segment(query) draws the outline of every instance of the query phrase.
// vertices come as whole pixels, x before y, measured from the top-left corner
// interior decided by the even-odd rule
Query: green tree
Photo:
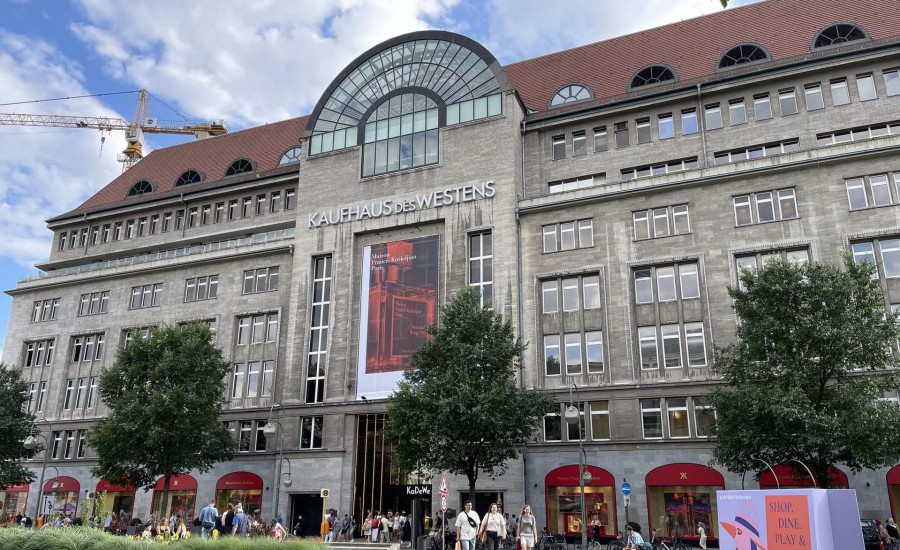
[[[27,411],[27,383],[22,379],[20,370],[0,362],[0,490],[13,485],[31,482],[36,478],[31,471],[22,466],[21,461],[33,457],[40,448],[29,450],[24,448],[23,441],[33,433],[34,416]]]
[[[98,453],[98,465],[91,470],[94,476],[116,482],[127,482],[150,491],[159,477],[164,477],[161,517],[167,517],[171,477],[194,470],[207,471],[216,463],[232,458],[234,444],[228,431],[219,418],[225,399],[225,380],[231,366],[223,358],[220,350],[213,345],[211,332],[203,322],[188,325],[152,328],[148,337],[132,339],[128,346],[119,349],[115,363],[100,375],[99,394],[111,412],[88,433],[87,443]]]
[[[891,373],[895,365],[892,349],[898,338],[898,315],[886,312],[882,290],[872,275],[875,267],[868,263],[857,265],[848,254],[841,265],[822,263],[795,263],[780,259],[771,260],[756,273],[746,270],[740,274],[741,286],[728,288],[739,322],[736,342],[717,352],[716,369],[727,385],[717,388],[709,397],[717,416],[712,427],[715,439],[714,460],[735,472],[757,471],[764,467],[760,459],[774,465],[799,459],[812,470],[820,485],[829,486],[835,481],[828,476],[829,466],[840,462],[855,471],[896,464],[900,458],[900,448],[890,436],[900,424],[900,407],[878,399],[881,387],[896,387],[897,380]],[[790,463],[796,475],[807,475],[800,465]]]
[[[473,495],[479,471],[492,476],[503,474],[508,461],[518,456],[525,441],[533,436],[544,415],[557,409],[554,400],[546,393],[520,388],[516,380],[521,367],[520,359],[525,346],[514,334],[512,325],[493,309],[479,306],[479,297],[472,288],[466,287],[443,307],[439,324],[428,328],[429,339],[412,355],[413,370],[407,370],[388,404],[387,436],[394,442],[400,466],[407,471],[439,469],[468,477],[470,499]]]

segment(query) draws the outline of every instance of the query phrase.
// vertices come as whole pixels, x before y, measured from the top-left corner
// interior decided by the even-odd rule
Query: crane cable
[[[29,104],[64,100],[84,98],[110,96],[138,93],[142,90],[130,90],[132,91],[112,92],[108,93],[92,94],[44,99],[24,101],[4,103],[0,103],[0,107],[16,105]]]

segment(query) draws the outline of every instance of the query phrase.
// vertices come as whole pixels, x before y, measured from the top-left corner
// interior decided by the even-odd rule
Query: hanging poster
[[[437,315],[439,236],[434,236],[398,241],[363,247],[363,254],[360,309],[360,335],[358,358],[357,398],[377,399],[388,397],[394,390],[404,371],[411,367],[410,355],[426,340],[428,326],[434,323]]]

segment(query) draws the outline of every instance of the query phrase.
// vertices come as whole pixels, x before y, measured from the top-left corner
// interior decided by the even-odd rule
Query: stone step
[[[325,546],[336,550],[401,550],[401,543],[367,543],[364,538],[360,538],[352,542],[334,542],[326,543]],[[404,545],[404,548],[409,548],[409,545]]]

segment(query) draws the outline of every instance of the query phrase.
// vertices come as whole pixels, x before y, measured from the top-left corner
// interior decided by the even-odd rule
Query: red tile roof
[[[681,83],[714,75],[719,57],[733,46],[747,42],[763,45],[773,60],[759,65],[776,64],[808,54],[816,34],[830,23],[849,22],[862,27],[874,41],[900,36],[900,0],[769,0],[764,2],[717,12],[708,15],[507,65],[505,69],[510,81],[528,107],[536,111],[546,111],[553,94],[564,85],[577,82],[588,85],[598,101],[625,95],[634,73],[647,65],[664,64],[674,69]],[[257,173],[275,169],[281,155],[303,135],[308,117],[300,117],[204,140],[156,150],[71,212],[53,218],[57,220],[121,203],[142,202],[172,191],[176,179],[185,170],[192,168],[207,174],[202,187],[220,181],[228,165],[237,158],[248,158],[257,163]],[[158,186],[152,197],[146,195],[125,199],[128,189],[139,179],[149,179]],[[568,111],[572,103],[557,108]]]
[[[759,43],[769,52],[773,61],[807,54],[817,33],[831,23],[850,22],[860,26],[875,40],[900,35],[900,0],[770,0],[763,2],[716,12],[711,14],[515,63],[504,67],[510,80],[529,108],[539,111],[548,109],[551,98],[562,86],[572,83],[587,84],[597,99],[625,94],[633,75],[646,65],[661,64],[673,67],[680,81],[692,80],[715,73],[720,56],[733,46],[743,43]]]

